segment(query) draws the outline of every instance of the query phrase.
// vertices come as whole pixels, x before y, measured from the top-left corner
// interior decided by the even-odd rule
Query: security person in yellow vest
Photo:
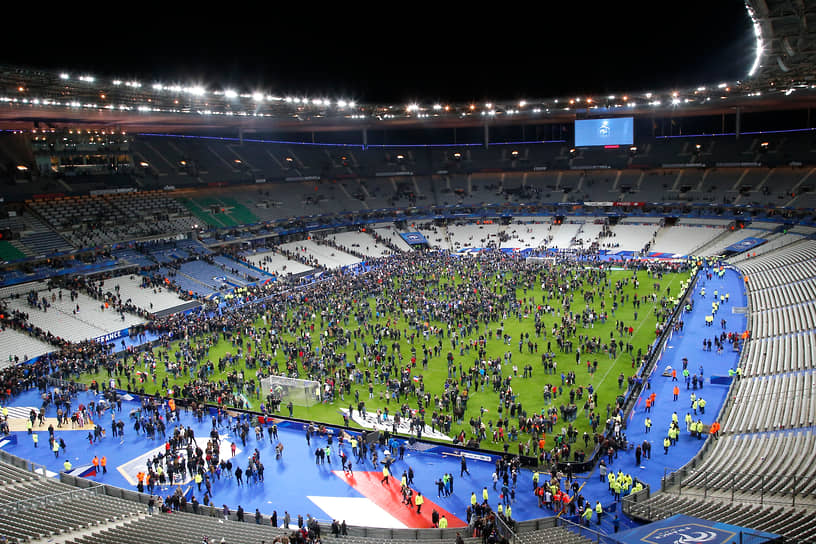
[[[582,515],[582,518],[588,527],[590,525],[592,516],[592,508],[587,505]]]
[[[421,514],[421,508],[424,503],[424,498],[421,493],[421,492],[418,491],[416,496],[415,497],[415,503],[417,507],[417,514]]]

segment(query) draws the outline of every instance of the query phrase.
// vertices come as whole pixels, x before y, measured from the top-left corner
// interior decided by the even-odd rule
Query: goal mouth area
[[[265,396],[271,395],[273,399],[283,404],[293,403],[292,405],[307,407],[313,406],[320,403],[323,397],[321,384],[317,381],[294,378],[283,376],[270,376],[261,379],[261,390]]]

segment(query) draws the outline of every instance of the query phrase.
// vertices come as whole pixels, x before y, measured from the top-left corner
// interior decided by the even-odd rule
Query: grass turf
[[[644,270],[637,273],[640,286],[637,290],[630,281],[621,292],[630,296],[630,302],[620,305],[604,324],[596,321],[593,328],[584,328],[579,324],[573,342],[575,349],[579,344],[577,335],[598,336],[604,343],[609,341],[611,333],[619,339],[615,326],[617,319],[634,329],[633,337],[622,337],[634,346],[633,354],[619,352],[614,360],[605,352],[581,353],[580,363],[576,363],[575,353],[562,353],[551,333],[554,323],[560,323],[563,307],[543,316],[546,337],[535,337],[534,316],[508,316],[504,321],[504,333],[511,337],[509,344],[495,337],[496,323],[489,325],[493,334],[486,347],[487,358],[503,358],[506,351],[512,353],[512,363],[502,365],[502,376],[513,375],[512,366],[518,366],[518,376],[511,381],[514,392],[529,415],[569,402],[569,386],[564,386],[563,394],[546,404],[542,395],[545,384],[561,385],[561,373],[576,372],[575,389],[592,385],[598,397],[597,411],[600,415],[602,427],[606,419],[606,405],[615,405],[615,399],[620,393],[617,376],[634,374],[632,360],[640,347],[644,353],[654,339],[657,322],[654,311],[667,291],[676,297],[689,273],[665,273],[661,280],[651,279]],[[350,395],[310,407],[294,406],[294,417],[332,424],[343,424],[339,408],[355,404],[354,394],[357,390],[369,413],[387,407],[392,415],[398,408],[399,403],[386,401],[383,384],[374,384],[374,399],[369,399],[368,384],[352,383]],[[453,351],[457,368],[460,362],[466,370],[472,365],[478,353],[472,349],[461,355],[458,348],[452,351],[449,337],[444,338],[439,356],[430,355],[428,368],[423,370],[421,363],[423,342],[430,347],[438,341],[432,333],[426,340],[420,334],[412,344],[417,348],[417,365],[412,373],[422,374],[426,391],[434,395],[442,394],[448,376],[447,353]],[[462,425],[452,424],[450,437],[464,429],[467,438],[473,436],[468,421],[480,417],[480,408],[486,408],[483,421],[494,423],[498,416],[499,396],[489,383],[484,389],[471,389]],[[228,353],[236,354],[238,348],[234,343],[221,339],[209,349],[208,359],[216,363],[216,372],[210,380],[225,380],[228,373],[243,369],[247,378],[254,377],[254,370],[247,369],[243,359],[221,372],[217,372],[217,361]],[[162,393],[159,386],[166,377],[170,385],[180,385],[187,381],[186,377],[175,378],[158,363],[154,378],[141,385],[147,393]],[[517,298],[558,307],[559,300],[536,286],[526,289],[517,288]],[[592,433],[583,400],[576,400],[578,415],[573,424],[580,435],[574,451],[584,449],[580,436],[585,431]],[[602,297],[596,296],[593,303],[585,305],[579,287],[574,292],[574,299],[568,311],[579,313],[587,306],[600,311]],[[557,374],[546,374],[540,360],[550,340],[557,365]],[[656,302],[642,302],[635,322],[631,298],[636,291],[640,297],[653,293],[659,294]],[[409,330],[405,318],[384,315],[372,321],[383,324],[388,321],[399,330]],[[519,352],[518,338],[528,332],[531,340],[538,343],[538,351],[530,355],[526,343]],[[404,335],[400,340],[403,365],[410,363],[412,345]],[[104,369],[96,374],[84,374],[79,381],[106,383],[109,377]],[[609,284],[632,277],[632,271],[614,270],[608,272]],[[489,428],[488,437],[479,445],[483,448],[502,451],[504,443],[494,443]],[[320,317],[313,320],[313,339],[328,327],[329,320],[322,326]],[[606,288],[604,299],[607,309],[611,309],[613,288]],[[587,373],[587,359],[598,361],[597,373]],[[355,361],[355,344],[351,341],[345,349],[351,361]],[[368,334],[356,340],[358,352],[364,339],[371,345],[374,339]],[[257,409],[263,400],[247,394],[253,409]],[[533,366],[532,377],[522,378],[523,369],[526,364]],[[480,323],[479,331],[464,339],[476,338],[485,331],[485,323]],[[275,360],[285,369],[284,357],[280,349]],[[441,281],[461,282],[462,278],[440,276]],[[350,316],[346,330],[356,328],[356,320]],[[281,334],[285,342],[296,341],[292,334]],[[520,432],[518,440],[526,443],[531,436]],[[426,407],[426,420],[429,424],[433,407]],[[400,403],[406,402],[415,407],[415,400],[402,397]],[[171,360],[178,344],[174,343],[169,348]],[[559,418],[555,431],[568,424]],[[446,323],[432,321],[431,326],[447,327]],[[512,442],[510,452],[518,452],[517,445]],[[139,362],[135,370],[147,370]],[[518,427],[512,417],[509,426]],[[264,326],[260,317],[255,326]],[[656,283],[661,284],[657,291],[652,285]],[[192,342],[199,343],[204,340],[199,337]],[[552,440],[547,440],[547,447],[552,447]],[[165,350],[156,347],[154,354]],[[373,297],[367,301],[373,307]]]

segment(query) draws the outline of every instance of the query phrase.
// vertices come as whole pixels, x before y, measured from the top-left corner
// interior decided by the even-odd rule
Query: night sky
[[[382,3],[369,6],[271,2],[266,9],[251,3],[190,5],[190,13],[132,3],[93,22],[61,13],[45,13],[32,16],[25,25],[6,25],[0,37],[0,63],[138,79],[145,83],[201,83],[249,92],[258,89],[282,95],[289,94],[393,103],[516,99],[657,90],[743,79],[753,60],[754,37],[742,0],[686,0],[682,2],[556,2],[544,0],[535,8],[527,3],[462,3],[412,4]]]

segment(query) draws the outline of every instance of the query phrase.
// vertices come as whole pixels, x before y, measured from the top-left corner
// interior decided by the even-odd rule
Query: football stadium
[[[680,87],[476,102],[420,98],[406,104],[201,83],[169,83],[121,75],[0,64],[0,543],[168,543],[533,544],[816,543],[816,127],[810,119],[816,96],[816,1],[746,0],[751,59],[739,79]]]

